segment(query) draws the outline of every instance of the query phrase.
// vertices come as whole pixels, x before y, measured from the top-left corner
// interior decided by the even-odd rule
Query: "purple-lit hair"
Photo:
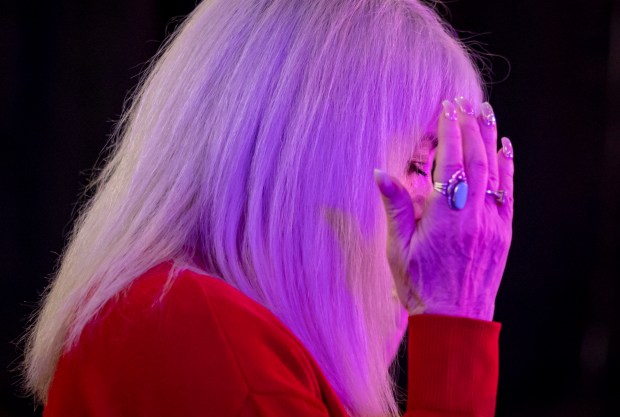
[[[113,153],[94,185],[96,193],[82,211],[30,335],[25,365],[28,387],[44,402],[60,354],[74,345],[82,330],[104,304],[139,275],[163,260],[176,259],[176,269],[190,267],[221,278],[272,311],[296,334],[312,354],[352,416],[398,415],[385,345],[397,329],[401,308],[392,295],[393,285],[385,254],[386,236],[385,216],[372,174],[376,166],[399,176],[423,135],[437,122],[441,100],[462,94],[479,103],[483,95],[479,74],[467,51],[432,8],[416,0],[203,0],[159,53],[116,130]]]

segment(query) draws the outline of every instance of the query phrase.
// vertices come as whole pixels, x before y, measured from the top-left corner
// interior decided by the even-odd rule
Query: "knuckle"
[[[492,173],[489,173],[488,176],[488,182],[493,186],[497,185],[499,182],[499,180],[496,174]]]
[[[463,165],[459,163],[451,163],[444,166],[445,173],[451,175],[455,172],[463,168]]]
[[[476,173],[477,174],[481,174],[479,173],[484,172],[486,173],[488,169],[488,164],[486,160],[479,158],[474,158],[468,162],[468,166],[471,171]]]
[[[461,127],[462,133],[465,137],[469,137],[473,136],[480,135],[480,130],[478,124],[474,119],[470,120],[469,119],[464,121]]]
[[[445,143],[452,144],[450,143],[460,142],[461,138],[461,132],[458,127],[459,126],[453,126],[455,127],[451,129],[447,129],[442,136],[440,140],[444,139]]]
[[[486,134],[482,134],[481,136],[483,141],[485,145],[488,149],[492,149],[497,142],[497,140],[496,135],[493,135],[488,133]]]
[[[451,178],[454,173],[464,168],[462,163],[449,163],[436,169],[434,181],[447,182]]]
[[[506,171],[505,169],[504,176],[507,178],[511,180],[514,179],[514,170],[512,169],[507,169]]]

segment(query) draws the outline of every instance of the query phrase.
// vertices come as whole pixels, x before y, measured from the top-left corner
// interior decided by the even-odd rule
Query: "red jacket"
[[[139,417],[257,416],[292,417],[347,416],[342,405],[318,366],[301,342],[268,310],[220,280],[185,270],[176,278],[164,298],[160,297],[171,263],[164,263],[149,271],[135,281],[128,291],[108,302],[100,316],[86,327],[76,347],[62,356],[58,364],[44,411],[44,417]],[[407,417],[485,417],[494,415],[498,373],[498,349],[499,323],[443,316],[419,315],[410,318],[409,341],[409,376]]]

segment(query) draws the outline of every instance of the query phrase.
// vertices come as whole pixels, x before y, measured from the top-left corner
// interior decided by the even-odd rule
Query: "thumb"
[[[415,215],[413,203],[409,194],[405,187],[395,178],[380,169],[374,169],[374,177],[380,191],[386,212],[389,235],[398,239],[401,244],[405,247],[409,244],[415,229]]]

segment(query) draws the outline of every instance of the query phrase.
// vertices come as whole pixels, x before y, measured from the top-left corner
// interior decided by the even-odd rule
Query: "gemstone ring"
[[[487,189],[486,194],[492,195],[498,205],[502,205],[504,202],[505,190],[496,190],[498,191]]]
[[[462,210],[466,205],[468,194],[468,185],[465,173],[463,169],[458,169],[451,177],[447,183],[438,182],[434,182],[433,185],[434,190],[438,191],[443,195],[447,197],[449,208],[456,210]]]

